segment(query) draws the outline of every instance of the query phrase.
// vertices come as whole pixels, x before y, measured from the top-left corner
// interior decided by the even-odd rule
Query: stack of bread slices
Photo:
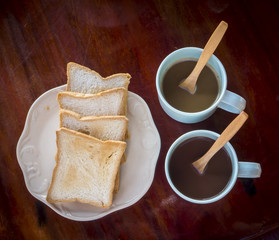
[[[70,62],[67,66],[67,86],[66,91],[58,93],[60,127],[56,132],[57,153],[56,154],[56,165],[53,171],[51,183],[47,195],[47,201],[51,203],[60,202],[72,202],[76,201],[86,203],[100,207],[108,207],[112,205],[113,197],[119,190],[120,176],[120,165],[126,161],[125,155],[128,120],[126,116],[127,112],[127,103],[128,87],[131,76],[126,73],[115,74],[108,77],[104,78],[94,71],[88,68],[75,63]]]

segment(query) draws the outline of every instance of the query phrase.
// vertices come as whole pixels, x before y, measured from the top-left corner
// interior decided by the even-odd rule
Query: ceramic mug
[[[163,93],[162,88],[162,82],[165,72],[176,62],[191,58],[198,59],[204,49],[192,47],[186,47],[175,51],[170,54],[163,60],[158,69],[156,76],[156,87],[159,100],[160,103],[165,112],[172,118],[180,122],[187,123],[194,123],[202,121],[209,117],[214,113],[217,108],[221,108],[227,111],[234,113],[239,113],[245,109],[246,105],[245,99],[238,95],[228,90],[227,89],[227,77],[226,72],[222,64],[218,58],[214,55],[212,55],[207,64],[208,64],[213,68],[215,72],[218,76],[219,81],[219,92],[217,97],[214,103],[208,108],[202,111],[196,112],[191,113],[178,110],[169,104],[166,100]]]
[[[206,130],[196,130],[187,133],[178,138],[171,146],[167,153],[165,161],[165,172],[167,180],[174,192],[182,198],[188,201],[193,203],[204,204],[211,203],[219,200],[226,196],[230,192],[234,185],[238,177],[243,178],[259,178],[261,174],[261,168],[260,164],[252,162],[239,162],[235,150],[229,142],[224,146],[231,160],[232,166],[232,173],[228,183],[224,189],[216,195],[209,198],[203,199],[195,199],[187,196],[180,192],[173,183],[169,173],[169,164],[172,158],[172,155],[175,149],[186,140],[197,137],[207,137],[216,140],[220,135],[214,132]]]

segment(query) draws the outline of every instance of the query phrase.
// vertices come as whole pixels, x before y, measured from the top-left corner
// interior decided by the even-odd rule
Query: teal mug
[[[219,200],[226,196],[232,189],[236,182],[238,178],[259,178],[262,172],[260,164],[252,162],[239,162],[235,151],[233,147],[229,142],[225,144],[224,148],[228,154],[231,161],[232,167],[232,172],[228,182],[223,190],[215,195],[207,198],[201,199],[195,199],[186,195],[181,192],[173,182],[169,171],[170,163],[172,160],[172,156],[177,147],[184,143],[186,141],[193,138],[201,137],[210,138],[216,140],[220,135],[214,132],[206,130],[194,130],[196,131],[191,131],[183,135],[176,140],[171,146],[167,153],[165,161],[165,172],[167,180],[169,184],[176,194],[185,200],[194,203],[201,204],[205,204],[214,202]]]
[[[219,89],[217,97],[215,101],[211,106],[204,110],[197,112],[185,112],[177,109],[168,103],[164,96],[162,88],[162,83],[164,75],[168,69],[176,63],[183,60],[188,59],[194,59],[198,60],[203,50],[204,49],[192,47],[185,47],[177,50],[168,55],[162,62],[159,67],[156,76],[156,88],[160,104],[164,111],[172,118],[180,122],[185,123],[194,123],[202,121],[206,119],[212,115],[216,110],[218,108],[237,114],[244,110],[246,106],[246,102],[244,98],[228,90],[227,89],[227,76],[224,67],[218,58],[214,55],[212,55],[207,64],[214,70],[218,77],[219,83]]]

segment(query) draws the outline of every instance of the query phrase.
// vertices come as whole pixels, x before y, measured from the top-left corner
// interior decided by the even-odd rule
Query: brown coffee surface
[[[181,89],[178,85],[183,79],[187,78],[194,68],[197,62],[193,60],[188,59],[176,63],[169,68],[165,73],[163,77],[162,86],[162,91],[165,98],[167,102],[175,108],[182,111],[187,112],[198,112],[206,109],[212,105],[216,99],[218,94],[219,89],[218,78],[217,74],[207,64],[203,69],[197,81],[197,88],[195,94],[190,94],[187,90]]]
[[[229,156],[226,150],[223,148],[215,154],[208,164],[205,171],[202,175],[193,167],[192,163],[205,154],[214,142],[212,139],[204,137],[196,137],[187,140],[181,144],[174,150],[169,163],[169,174],[172,181],[175,186],[180,192],[189,197],[200,200],[201,199],[206,199],[214,196],[221,192],[227,186],[232,174],[232,164]]]

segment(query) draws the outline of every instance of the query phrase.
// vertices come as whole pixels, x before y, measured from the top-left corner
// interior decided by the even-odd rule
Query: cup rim
[[[172,56],[178,54],[176,53],[182,52],[186,50],[194,50],[199,51],[201,54],[203,50],[202,48],[194,47],[185,47],[176,50],[167,55],[160,64],[156,74],[156,87],[159,98],[164,104],[166,106],[173,112],[180,115],[187,116],[198,116],[207,112],[210,112],[217,108],[221,101],[224,95],[227,88],[227,77],[225,69],[223,65],[219,59],[213,54],[212,55],[210,59],[213,58],[217,63],[223,73],[222,76],[224,79],[222,86],[223,84],[223,86],[220,92],[218,99],[209,107],[208,108],[198,112],[186,112],[179,110],[175,108],[167,102],[161,91],[160,86],[159,75],[161,71],[162,73],[162,69],[167,60]]]
[[[186,140],[195,137],[209,137],[215,140],[221,135],[217,133],[212,131],[206,130],[200,129],[202,130],[196,130],[188,132],[182,135],[173,142],[168,151],[165,160],[165,173],[167,180],[173,191],[183,199],[193,203],[202,204],[206,204],[218,201],[219,200],[226,196],[231,190],[235,184],[237,178],[238,172],[238,159],[235,151],[233,147],[229,142],[224,145],[226,146],[224,146],[229,153],[230,155],[233,167],[232,168],[232,174],[230,179],[226,187],[219,193],[209,198],[203,199],[195,199],[187,196],[180,192],[175,186],[172,182],[171,177],[170,179],[168,168],[171,157],[173,152],[177,147],[179,145]]]

